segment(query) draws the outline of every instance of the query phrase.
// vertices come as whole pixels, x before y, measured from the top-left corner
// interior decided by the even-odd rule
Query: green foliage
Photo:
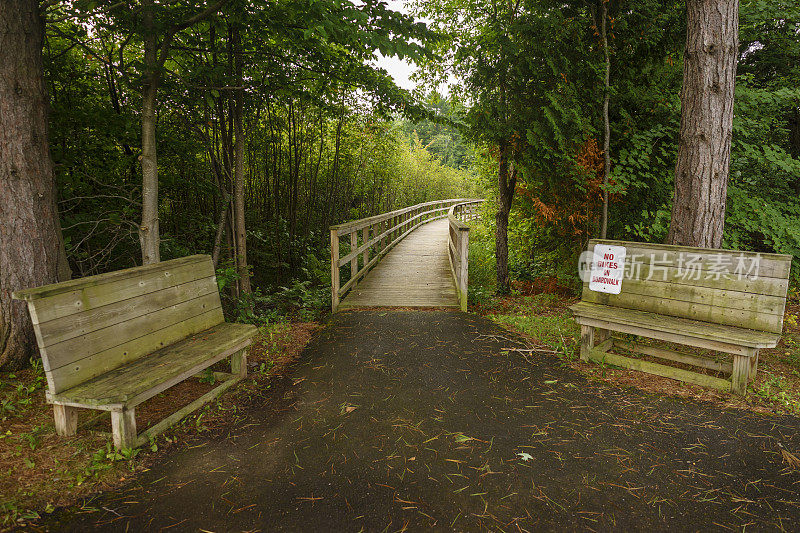
[[[503,138],[514,144],[512,157],[522,172],[509,227],[509,271],[518,279],[551,276],[576,280],[575,259],[587,240],[598,235],[600,191],[596,182],[603,167],[602,154],[589,149],[601,139],[604,60],[597,27],[599,12],[596,4],[570,1],[556,6],[536,1],[485,6],[460,0],[416,0],[417,13],[432,18],[434,28],[448,35],[437,50],[445,60],[427,65],[425,78],[436,82],[457,71],[461,79],[454,92],[473,104],[463,118],[469,137],[488,149],[473,162],[482,180],[496,191],[496,147]],[[795,257],[794,284],[800,282],[800,113],[800,68],[796,58],[800,51],[800,7],[778,0],[750,0],[741,2],[741,58],[738,75],[724,247],[791,254]],[[610,114],[611,129],[610,238],[663,242],[669,227],[680,119],[681,57],[685,40],[685,3],[651,0],[634,4],[608,1],[611,75]],[[473,251],[478,269],[491,252],[490,242],[480,245],[479,235]],[[484,276],[479,272],[472,292],[480,300]]]
[[[328,225],[424,201],[457,196],[492,196],[497,190],[497,146],[508,142],[520,181],[509,225],[509,270],[517,280],[555,277],[563,284],[576,284],[575,260],[588,238],[598,236],[604,56],[598,32],[599,3],[578,1],[481,4],[459,0],[414,0],[413,8],[431,22],[431,29],[379,2],[354,3],[329,0],[278,1],[264,5],[232,0],[218,14],[176,34],[160,75],[158,122],[160,213],[163,258],[210,252],[230,192],[234,158],[231,114],[237,62],[231,35],[241,30],[244,93],[246,221],[249,260],[256,289],[250,297],[237,296],[229,229],[223,231],[218,279],[229,317],[267,325],[290,315],[310,320],[329,308]],[[51,137],[66,250],[76,276],[130,267],[139,261],[141,90],[143,39],[142,11],[118,9],[111,0],[65,2],[49,6],[44,65],[51,102]],[[738,71],[724,247],[793,254],[793,285],[800,283],[800,66],[800,6],[780,0],[742,0],[740,11],[741,54]],[[632,3],[609,1],[611,170],[610,238],[661,242],[668,232],[678,140],[685,22],[684,1],[648,0]],[[494,284],[494,208],[488,201],[483,224],[471,233],[470,301],[487,301]],[[420,100],[403,90],[371,62],[375,51],[425,63],[420,79],[428,88],[457,76],[446,98],[432,89]],[[206,5],[193,1],[153,4],[157,36]]]
[[[75,483],[79,486],[91,479],[97,479],[103,473],[113,468],[117,463],[124,462],[128,463],[129,467],[132,472],[135,468],[135,463],[133,460],[140,452],[140,448],[124,448],[120,450],[116,449],[110,441],[104,447],[99,449],[93,453],[90,461],[82,471],[77,473]]]
[[[789,382],[785,377],[768,373],[768,378],[761,383],[756,387],[752,389],[752,393],[759,397],[779,406],[793,413],[800,413],[800,399],[793,393]]]
[[[33,380],[17,380],[17,376],[14,372],[7,374],[4,380],[0,381],[0,421],[4,421],[21,416],[33,405],[34,394],[39,394],[46,384],[42,363],[39,357],[30,359],[31,369],[24,371],[33,373]]]
[[[565,315],[540,315],[527,314],[496,315],[491,317],[496,323],[518,330],[530,336],[555,351],[559,357],[569,360],[576,358],[576,340],[579,336],[579,329],[575,322],[569,317]]]

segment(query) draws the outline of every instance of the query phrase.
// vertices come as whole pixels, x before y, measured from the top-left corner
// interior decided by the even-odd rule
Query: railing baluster
[[[339,303],[340,272],[339,263],[339,239],[337,230],[331,228],[331,271],[332,293],[332,311],[335,312],[338,307]]]
[[[350,232],[350,238],[351,252],[355,251],[358,247],[358,235],[357,231]],[[358,271],[358,257],[357,255],[352,258],[350,262],[351,272],[351,279],[357,275]]]
[[[370,225],[364,227],[362,231],[362,244],[365,245],[369,242],[370,238]],[[369,247],[365,247],[367,248],[363,252],[362,256],[363,262],[363,268],[366,268],[366,266],[369,261],[370,252],[369,251]]]

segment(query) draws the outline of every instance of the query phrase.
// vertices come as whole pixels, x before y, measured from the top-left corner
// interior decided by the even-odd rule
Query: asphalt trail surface
[[[49,529],[80,531],[236,531],[247,530],[342,531],[454,530],[458,531],[671,530],[800,530],[800,473],[784,464],[780,449],[800,451],[799,418],[771,417],[607,386],[590,380],[565,367],[552,355],[507,350],[519,346],[512,335],[478,316],[446,311],[379,311],[341,312],[313,339],[289,375],[276,382],[222,435],[196,442],[198,446],[174,451],[122,489],[98,495],[80,508],[59,511],[44,525]]]

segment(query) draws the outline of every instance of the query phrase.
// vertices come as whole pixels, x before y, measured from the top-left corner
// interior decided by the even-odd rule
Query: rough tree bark
[[[498,198],[499,204],[496,216],[496,225],[495,244],[497,285],[496,290],[498,294],[507,294],[510,289],[508,270],[508,222],[517,180],[517,169],[510,161],[509,153],[512,149],[507,141],[502,141],[499,147],[498,178],[499,194]]]
[[[3,0],[0,4],[0,148],[0,368],[17,368],[25,364],[36,352],[36,341],[25,303],[10,299],[13,291],[58,281],[59,257],[59,229],[55,199],[54,171],[48,143],[48,103],[43,80],[42,61],[43,21],[39,12],[38,0]]]
[[[158,88],[160,66],[158,56],[156,31],[154,25],[153,0],[145,0],[143,18],[144,42],[144,69],[142,111],[142,149],[141,156],[142,178],[142,220],[138,231],[142,255],[142,263],[146,265],[160,261],[160,239],[158,209],[158,175],[156,133],[156,100]]]
[[[671,244],[717,248],[721,246],[724,227],[733,115],[734,90],[738,49],[738,0],[687,0],[687,35],[684,56],[680,139],[675,175],[675,187],[671,221],[667,242]]]

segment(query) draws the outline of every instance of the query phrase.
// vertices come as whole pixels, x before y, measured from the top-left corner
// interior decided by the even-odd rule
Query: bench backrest
[[[56,394],[146,355],[158,349],[218,324],[224,320],[211,256],[196,255],[187,257],[20,291],[14,294],[15,298],[26,300],[33,323],[44,368],[51,393]]]
[[[589,290],[589,282],[584,283],[582,297],[583,301],[762,331],[781,333],[792,257],[788,255],[747,252],[609,240],[590,240],[588,249],[593,252],[596,243],[626,247],[625,271],[620,294],[616,295]]]

